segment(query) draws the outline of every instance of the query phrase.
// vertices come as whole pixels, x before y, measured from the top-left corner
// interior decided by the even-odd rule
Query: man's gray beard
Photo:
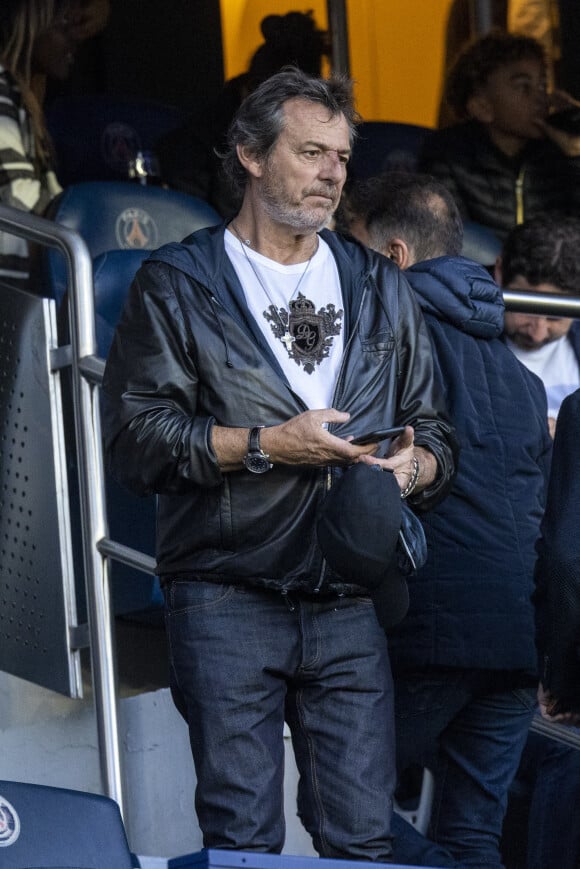
[[[265,213],[274,221],[288,226],[302,233],[313,232],[317,232],[325,228],[330,222],[334,214],[334,210],[330,212],[322,218],[314,214],[308,214],[304,209],[300,208],[293,210],[282,207],[278,204],[266,199],[263,201]]]
[[[274,221],[288,226],[302,233],[318,232],[329,224],[335,211],[335,207],[322,217],[312,211],[303,205],[295,206],[279,197],[280,187],[277,182],[271,176],[264,181],[262,188],[262,204],[267,215]]]

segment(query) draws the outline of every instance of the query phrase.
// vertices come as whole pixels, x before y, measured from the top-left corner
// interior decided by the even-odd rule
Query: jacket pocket
[[[388,355],[393,353],[395,346],[395,340],[391,330],[380,330],[365,338],[361,338],[361,348],[364,353],[378,353]]]

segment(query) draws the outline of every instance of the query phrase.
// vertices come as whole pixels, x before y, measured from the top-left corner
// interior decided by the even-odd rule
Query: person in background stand
[[[537,590],[536,597],[538,632],[538,644],[542,669],[541,711],[544,719],[580,725],[580,537],[578,533],[578,516],[580,512],[580,453],[578,449],[578,433],[580,429],[580,389],[567,396],[562,404],[558,428],[556,432],[547,503],[538,550],[539,556],[536,568]],[[569,816],[562,819],[563,824],[569,823]],[[577,797],[568,806],[577,804]]]
[[[47,77],[62,80],[68,76],[78,43],[90,35],[103,23],[103,0],[2,0],[0,7],[0,204],[42,215],[48,204],[61,190],[55,172],[51,145],[45,122],[43,103]],[[6,233],[0,233],[0,278],[22,287],[29,287],[31,251],[27,242]]]
[[[514,228],[507,237],[495,266],[495,276],[498,284],[506,289],[549,294],[580,296],[580,218],[543,213]],[[513,312],[506,312],[504,320],[504,338],[507,345],[522,363],[540,377],[545,387],[548,399],[548,416],[551,433],[554,433],[560,405],[565,397],[580,386],[580,322],[569,318]]]
[[[422,840],[395,818],[394,861],[430,866],[502,867],[499,846],[508,794],[533,716],[538,681],[532,598],[535,551],[543,511],[551,445],[546,419],[546,400],[541,381],[515,359],[501,340],[504,308],[500,290],[484,267],[461,256],[463,227],[457,207],[449,191],[432,177],[415,174],[387,173],[354,186],[345,202],[346,221],[361,240],[392,259],[405,273],[425,316],[434,351],[436,377],[457,429],[462,450],[457,475],[447,498],[421,518],[427,540],[428,561],[409,582],[410,607],[406,618],[388,633],[394,681],[398,768],[402,777],[413,767],[429,767],[435,778],[435,792],[428,841]]]
[[[502,854],[507,869],[576,869],[580,860],[580,827],[568,823],[567,808],[580,799],[580,751],[532,730],[526,743],[517,775],[512,786],[502,841]],[[496,280],[507,289],[562,295],[580,296],[580,218],[545,214],[530,219],[511,231],[505,241],[495,269]],[[541,378],[546,390],[548,403],[548,422],[552,436],[557,433],[562,405],[568,395],[576,393],[580,383],[580,322],[569,318],[505,312],[504,341],[520,361]],[[552,470],[550,495],[544,523],[548,549],[563,541],[561,534],[567,520],[556,519],[556,511],[569,516],[567,500],[573,503],[574,489],[569,482],[561,485],[557,496],[555,487],[567,474],[560,456]],[[571,634],[568,629],[559,632],[560,621],[550,621],[553,638],[563,642]],[[545,579],[544,561],[551,566],[552,554],[541,558],[536,572],[542,586]],[[557,453],[565,449],[569,458],[570,430]],[[541,594],[536,601],[540,622],[544,621]],[[547,585],[552,595],[560,592],[552,580]],[[545,678],[550,676],[542,654],[540,658]],[[569,460],[569,472],[574,480],[574,461]],[[566,619],[566,608],[562,606],[561,617]],[[568,411],[569,415],[577,403],[572,403]]]
[[[108,462],[119,480],[136,492],[159,492],[157,568],[164,589],[173,697],[188,724],[197,777],[196,808],[206,847],[280,853],[284,843],[282,792],[284,768],[283,723],[289,721],[299,774],[299,814],[321,857],[383,861],[391,859],[390,809],[394,782],[392,692],[386,640],[368,589],[362,554],[349,576],[325,562],[318,521],[334,491],[363,477],[392,492],[393,515],[403,495],[416,510],[427,509],[446,494],[454,474],[456,447],[453,431],[434,385],[429,337],[406,280],[389,260],[325,230],[340,199],[354,135],[351,83],[343,78],[319,79],[292,67],[267,79],[244,100],[231,126],[224,161],[229,177],[243,192],[242,207],[230,224],[203,230],[153,253],[137,274],[109,354],[103,384],[103,414]],[[355,446],[350,438],[395,424],[405,428],[381,457],[377,435],[365,446]],[[365,545],[380,547],[380,570],[388,569],[387,541],[364,526]],[[372,509],[363,484],[349,514],[363,522]]]
[[[494,30],[467,46],[450,70],[445,89],[446,100],[462,120],[427,137],[418,161],[418,170],[436,176],[453,194],[464,220],[474,221],[488,227],[502,240],[514,226],[539,213],[549,210],[575,214],[580,206],[580,132],[567,132],[556,127],[550,111],[578,106],[572,98],[561,92],[547,93],[545,56],[542,47],[535,39]]]
[[[487,8],[483,7],[485,17],[491,28],[534,38],[544,47],[547,64],[548,80],[550,88],[561,85],[559,70],[561,54],[559,16],[559,0],[489,0]],[[476,26],[477,20],[472,0],[452,0],[446,23],[444,61],[444,79],[464,47],[477,37]],[[460,120],[443,98],[439,110],[437,127],[443,127]],[[574,94],[574,88],[565,88]]]
[[[75,44],[70,31],[70,3],[56,0],[4,0],[0,9],[0,202],[5,205],[41,214],[51,200],[61,189],[56,178],[41,100],[33,85],[35,77],[47,75],[62,77],[67,76],[74,54]],[[5,233],[0,233],[0,277],[21,286],[27,286],[30,270],[28,242]]]
[[[580,454],[578,450],[578,432],[580,428],[580,389],[565,397],[561,406],[555,436],[547,500],[538,549],[535,602],[541,679],[539,702],[542,718],[558,724],[577,725],[570,733],[580,739],[580,561],[578,526],[580,506]],[[580,829],[571,819],[570,811],[580,800],[580,752],[578,748],[532,731],[528,740],[506,820],[503,853],[506,869],[576,869],[580,864]]]

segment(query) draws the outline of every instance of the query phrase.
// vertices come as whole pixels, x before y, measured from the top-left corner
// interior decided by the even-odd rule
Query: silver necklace
[[[270,307],[274,312],[281,326],[284,333],[280,338],[281,342],[284,344],[289,355],[292,359],[292,349],[296,339],[289,331],[289,324],[284,323],[277,306],[274,303],[265,283],[247,251],[247,247],[251,246],[249,239],[244,239],[239,232],[234,222],[229,223],[240,242],[241,247],[245,257],[255,277],[262,289],[265,295],[270,303]],[[308,260],[304,269],[288,301],[288,307],[296,295],[307,273],[317,248],[317,246]]]

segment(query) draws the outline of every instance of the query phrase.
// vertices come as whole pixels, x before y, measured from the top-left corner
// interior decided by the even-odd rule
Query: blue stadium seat
[[[357,180],[374,176],[386,171],[416,171],[418,155],[423,144],[431,133],[431,128],[413,124],[383,121],[365,121],[358,126],[358,136],[355,142],[349,167],[352,178]]]
[[[102,254],[93,261],[93,276],[97,349],[100,356],[106,358],[131,282],[142,262],[150,253],[146,250],[113,250]],[[109,534],[112,539],[153,557],[156,529],[156,498],[152,496],[139,498],[120,486],[109,474],[105,477]],[[111,579],[113,611],[117,615],[149,614],[145,618],[151,621],[152,611],[160,610],[163,600],[158,578],[118,562],[111,561]]]
[[[195,230],[222,222],[221,218],[213,208],[202,199],[173,190],[125,181],[94,181],[72,185],[51,203],[46,216],[58,223],[78,232],[83,238],[93,259],[103,253],[114,249],[133,250],[151,250],[171,241],[179,241]],[[66,290],[66,270],[63,256],[58,250],[50,249],[46,255],[45,281],[48,294],[60,304]]]
[[[118,804],[110,798],[84,792],[33,784],[0,780],[0,865],[9,869],[100,869],[131,869],[139,866],[138,860],[130,851]]]
[[[165,135],[184,124],[187,116],[177,107],[149,99],[101,94],[97,95],[75,95],[58,97],[46,107],[47,124],[56,152],[57,174],[64,187],[84,181],[101,180],[126,180],[128,176],[128,164],[138,151],[149,151],[155,153],[157,142]]]
[[[113,250],[102,253],[93,260],[93,275],[96,335],[98,354],[103,358],[107,358],[115,329],[121,314],[130,284],[143,261],[149,256],[150,250]]]

